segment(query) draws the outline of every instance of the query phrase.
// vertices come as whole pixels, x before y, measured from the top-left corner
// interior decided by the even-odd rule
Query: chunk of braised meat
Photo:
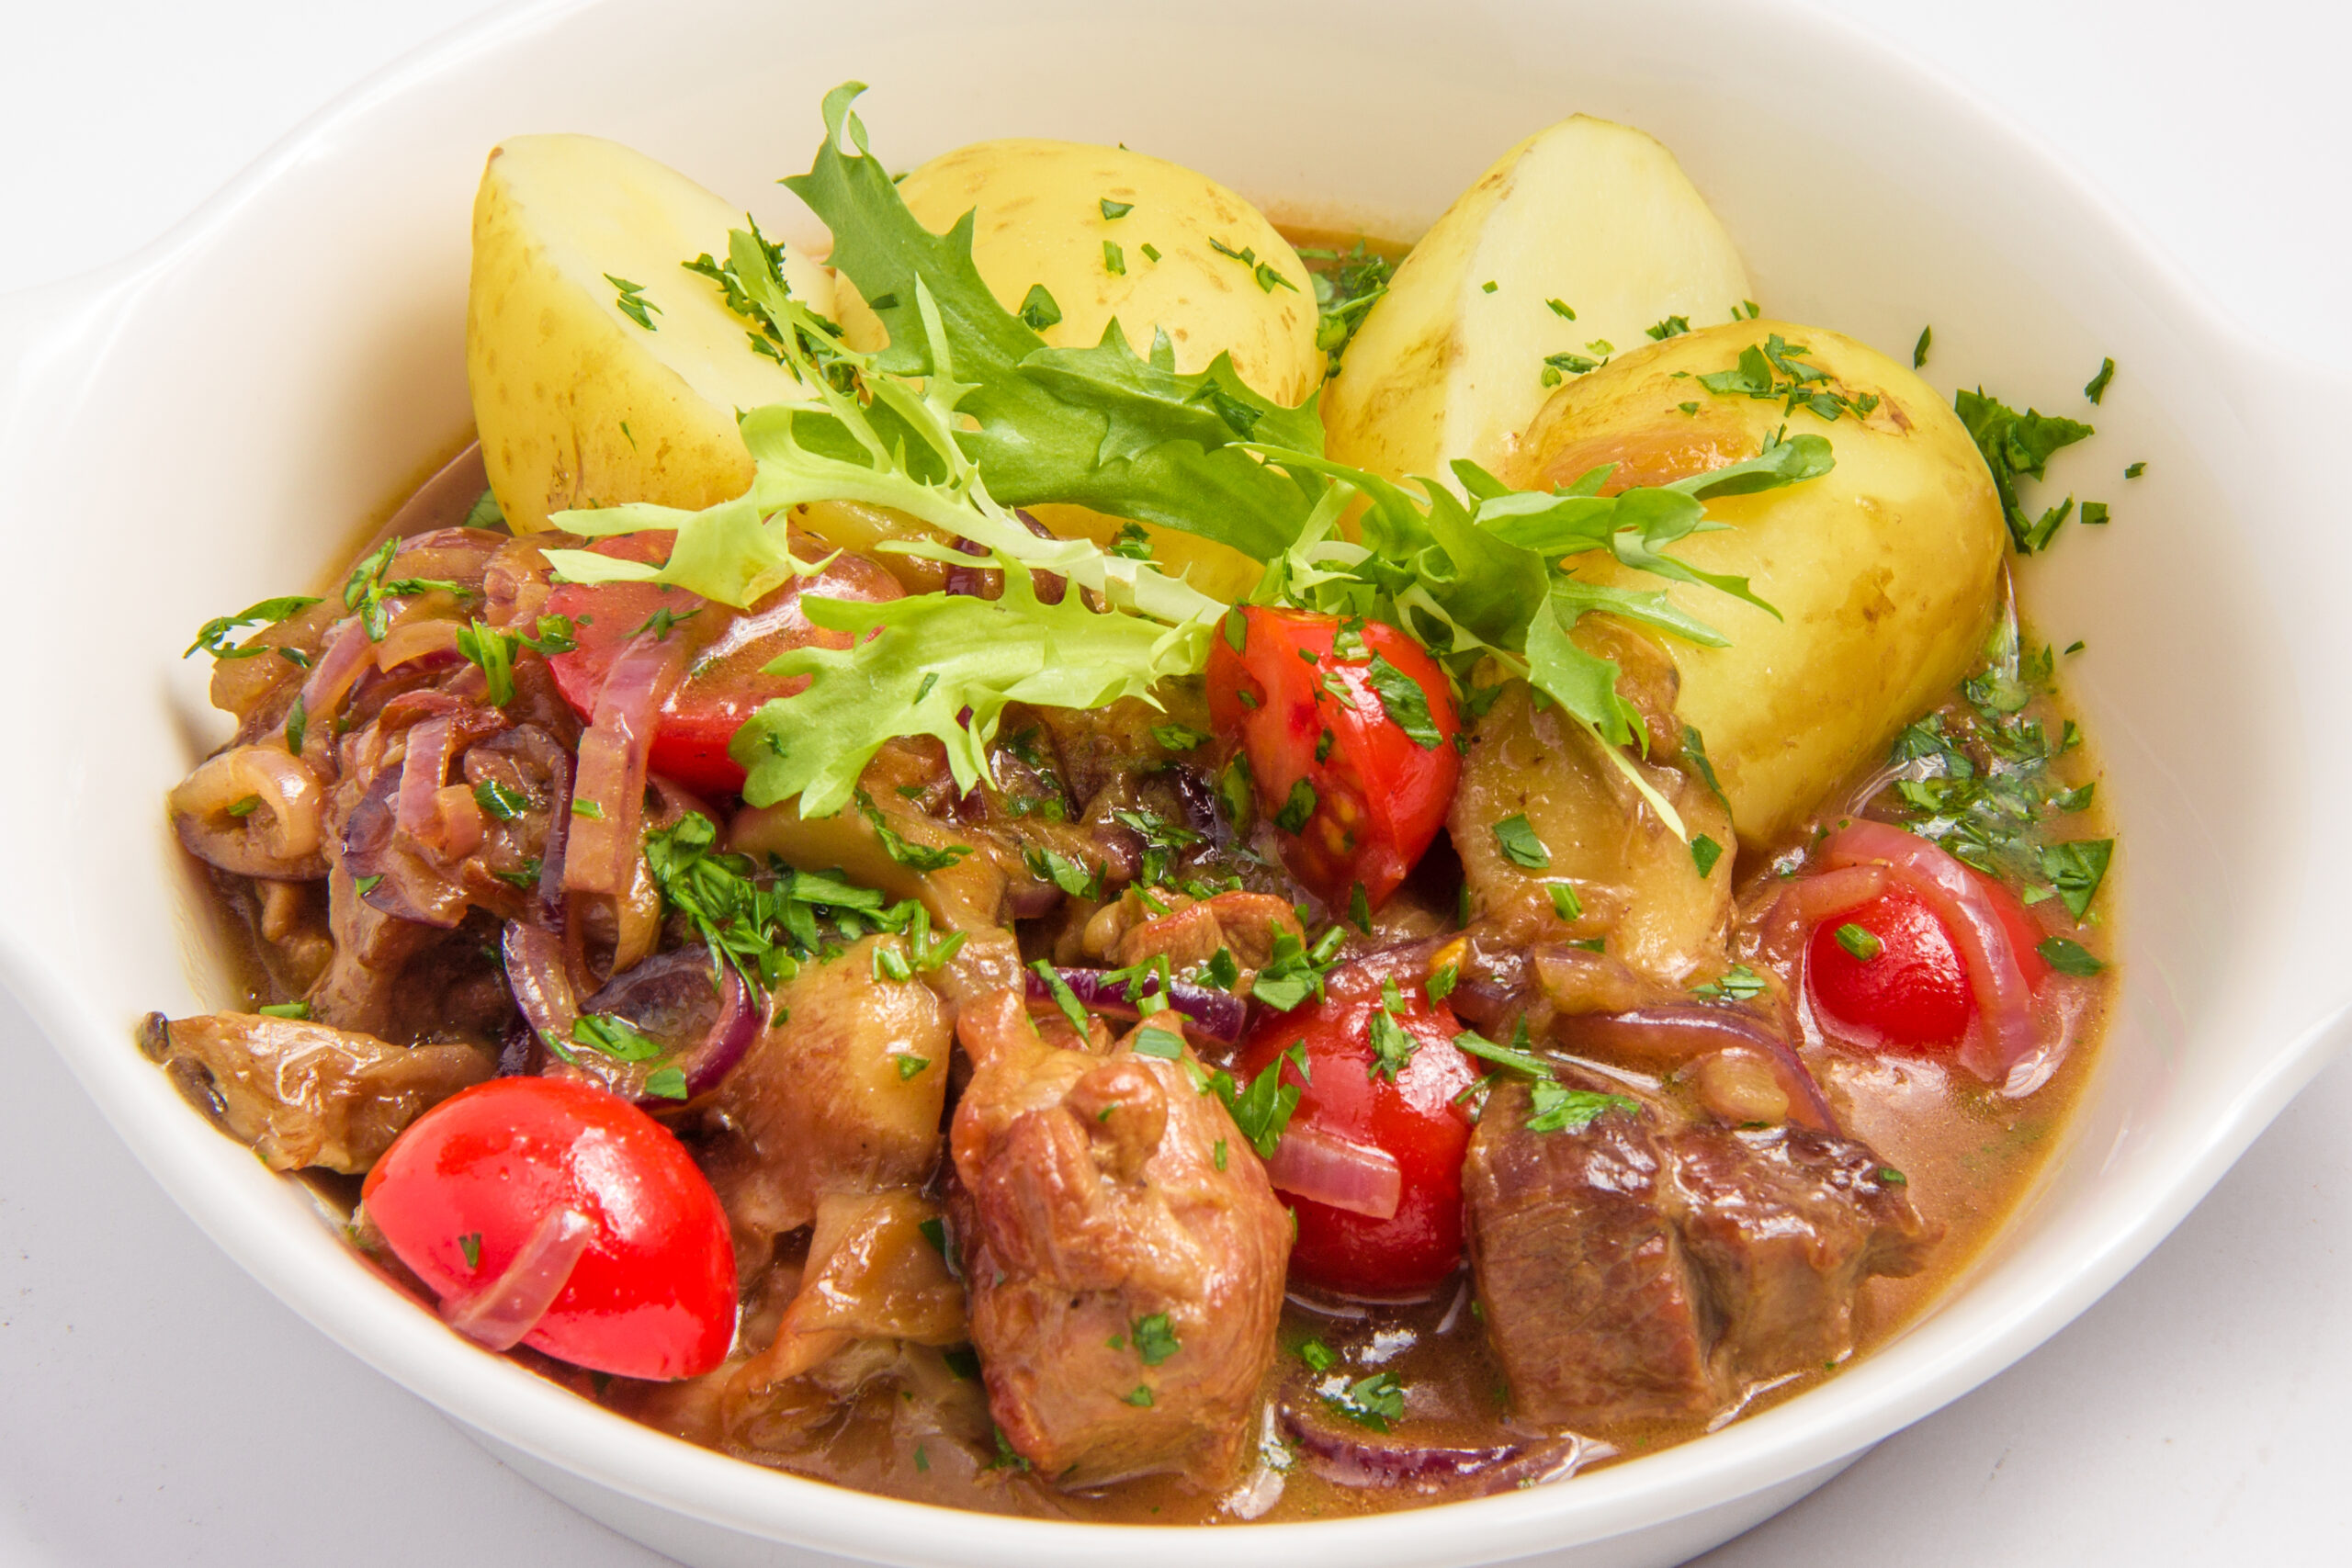
[[[1606,954],[1638,977],[1671,987],[1721,970],[1732,910],[1734,835],[1727,810],[1704,783],[1680,768],[1621,758],[1679,812],[1690,841],[1669,830],[1603,745],[1555,705],[1537,713],[1521,683],[1498,699],[1474,732],[1447,821],[1476,919],[1510,948],[1604,940]],[[1702,835],[1724,851],[1703,876],[1698,874],[1690,846]],[[1555,898],[1563,886],[1575,897]]]
[[[1709,1352],[1704,1289],[1672,1222],[1671,1174],[1644,1119],[1616,1110],[1603,1114],[1580,1132],[1531,1132],[1529,1090],[1515,1083],[1497,1088],[1483,1109],[1464,1170],[1464,1213],[1474,1273],[1487,1335],[1508,1380],[1516,1414],[1536,1422],[1604,1430],[1620,1423],[1702,1416],[1724,1403],[1724,1392]]]
[[[1166,912],[1155,914],[1140,897],[1132,893],[1098,914],[1086,931],[1088,954],[1125,967],[1166,958],[1171,976],[1182,976],[1206,967],[1220,950],[1229,953],[1244,981],[1268,964],[1277,939],[1284,934],[1303,942],[1305,934],[1292,904],[1272,895],[1233,890],[1199,900],[1182,894],[1155,894],[1152,900]]]
[[[1677,1225],[1724,1325],[1714,1351],[1732,1377],[1752,1382],[1820,1368],[1852,1352],[1856,1300],[1863,1280],[1874,1275],[1903,1277],[1918,1271],[1939,1233],[1923,1222],[1907,1197],[1907,1183],[1881,1179],[1889,1169],[1872,1150],[1858,1141],[1793,1124],[1764,1129],[1693,1126],[1664,1139],[1679,1198]]]
[[[953,1120],[951,1213],[970,1299],[970,1325],[997,1423],[1015,1452],[1063,1485],[1091,1486],[1142,1474],[1174,1472],[1208,1486],[1227,1479],[1252,1431],[1257,1393],[1272,1357],[1292,1230],[1259,1162],[1216,1097],[1199,1092],[1181,1064],[1116,1047],[1106,1056],[1047,1044],[1032,1024],[1020,991],[1009,990],[965,1008],[957,1032],[976,1068]]]
[[[1870,1275],[1907,1275],[1920,1267],[1937,1234],[1918,1218],[1904,1186],[1881,1180],[1882,1161],[1862,1143],[1797,1125],[1758,1130],[1674,1123],[1660,1108],[1607,1111],[1580,1131],[1530,1131],[1530,1090],[1516,1084],[1498,1090],[1486,1107],[1464,1171],[1471,1258],[1487,1333],[1510,1384],[1514,1408],[1530,1420],[1597,1431],[1649,1419],[1702,1416],[1730,1406],[1758,1383],[1822,1368],[1852,1351],[1858,1291]],[[1618,1087],[1593,1077],[1574,1087],[1611,1092]]]
[[[966,1340],[965,1292],[946,1263],[943,1212],[938,1204],[908,1188],[875,1193],[831,1193],[818,1200],[808,1257],[798,1285],[769,1345],[735,1371],[726,1396],[729,1428],[759,1447],[757,1425],[780,1418],[791,1429],[831,1401],[807,1396],[832,1391],[786,1389],[853,1348],[876,1341],[944,1348]]]
[[[171,1020],[152,1013],[141,1024],[141,1047],[163,1066],[183,1095],[231,1135],[247,1144],[276,1171],[315,1167],[352,1175],[367,1172],[409,1122],[444,1099],[492,1075],[489,1055],[461,1043],[406,1046],[315,1022],[232,1012]]]
[[[949,1026],[939,997],[919,980],[890,980],[876,971],[877,951],[905,956],[899,938],[878,934],[862,940],[831,961],[808,963],[774,995],[773,1022],[720,1084],[712,1113],[724,1131],[707,1162],[737,1233],[740,1254],[763,1261],[772,1236],[809,1224],[828,1194],[867,1194],[922,1185],[938,1162],[951,1043]]]

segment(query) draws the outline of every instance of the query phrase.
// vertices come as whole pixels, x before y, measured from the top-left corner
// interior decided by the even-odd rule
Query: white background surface
[[[638,1568],[662,1561],[548,1499],[485,1456],[427,1407],[330,1346],[220,1256],[132,1161],[12,1002],[0,999],[0,1564],[334,1563],[352,1568],[473,1561]],[[2352,1337],[2341,1331],[2352,1311],[2352,1065],[2325,1072],[2151,1261],[2052,1343],[1974,1394],[1890,1440],[1807,1502],[1704,1560],[1709,1568],[1868,1565],[2340,1563],[2352,1560]],[[2352,51],[2352,11],[2319,1],[1972,0],[1966,5],[1834,0],[1827,7],[1958,78],[2088,171],[2249,331],[2339,367],[2352,361],[2352,140],[2341,62]],[[142,0],[82,6],[0,3],[0,292],[67,276],[149,243],[301,118],[388,60],[486,9],[481,0],[215,0],[199,7]],[[1817,107],[1792,83],[1788,155],[1801,161]]]

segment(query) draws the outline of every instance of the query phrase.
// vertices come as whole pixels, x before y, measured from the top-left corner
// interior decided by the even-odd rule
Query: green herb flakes
[[[2057,972],[2073,976],[2085,977],[2095,976],[2102,972],[2107,965],[2077,942],[2064,937],[2053,936],[2038,944],[2035,951]]]
[[[1880,938],[1857,923],[1848,922],[1837,927],[1834,936],[1838,945],[1857,961],[1868,963],[1879,956],[1883,945]]]
[[[1702,833],[1695,836],[1690,841],[1690,850],[1699,875],[1703,879],[1711,875],[1713,870],[1724,853],[1723,847],[1710,837]]]
[[[1548,869],[1551,864],[1550,852],[1522,812],[1494,823],[1491,829],[1498,850],[1512,863],[1523,869],[1533,871]]]

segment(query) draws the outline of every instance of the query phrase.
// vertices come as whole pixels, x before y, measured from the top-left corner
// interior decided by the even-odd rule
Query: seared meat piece
[[[141,1047],[164,1066],[182,1093],[232,1135],[250,1145],[273,1170],[319,1167],[347,1174],[364,1174],[415,1117],[454,1092],[491,1077],[493,1064],[486,1054],[458,1043],[405,1047],[320,1023],[243,1013],[220,1013],[170,1021],[153,1013],[141,1025]]]
[[[1147,912],[1134,897],[1124,900],[1106,919],[1105,936],[1116,930],[1116,951],[1097,956],[1113,956],[1119,966],[1133,966],[1160,956],[1168,959],[1171,975],[1184,976],[1210,962],[1220,948],[1230,952],[1242,976],[1252,976],[1269,962],[1276,938],[1285,934],[1304,942],[1304,932],[1291,904],[1267,894],[1231,890],[1197,902],[1182,895],[1161,895],[1159,900],[1170,912],[1116,928],[1118,915],[1137,916]],[[1097,934],[1091,924],[1088,933],[1091,947]]]
[[[1724,1324],[1715,1353],[1732,1378],[1755,1382],[1819,1368],[1851,1352],[1855,1295],[1870,1275],[1906,1276],[1918,1270],[1935,1239],[1908,1200],[1906,1187],[1881,1181],[1883,1164],[1869,1147],[1856,1141],[1792,1125],[1760,1131],[1694,1126],[1663,1140],[1681,1201],[1677,1226]]]
[[[1605,938],[1607,953],[1643,978],[1678,987],[1694,975],[1720,972],[1732,907],[1734,831],[1726,809],[1707,785],[1678,768],[1629,761],[1676,809],[1693,840],[1703,834],[1726,851],[1705,876],[1695,875],[1690,846],[1668,829],[1600,743],[1554,705],[1538,714],[1522,684],[1499,698],[1473,735],[1447,822],[1477,919],[1507,948]],[[1549,889],[1556,883],[1573,889],[1580,915],[1563,919]],[[1519,835],[1521,818],[1549,863],[1532,869],[1533,848]],[[1503,823],[1512,823],[1509,850],[1497,834]]]
[[[1115,1048],[1106,1056],[1049,1045],[1036,1033],[1018,989],[966,1006],[957,1031],[976,1070],[954,1116],[952,1213],[971,1303],[971,1337],[981,1357],[994,1417],[1012,1448],[1042,1472],[1067,1485],[1091,1486],[1135,1475],[1176,1472],[1204,1486],[1227,1480],[1251,1430],[1256,1393],[1272,1358],[1292,1228],[1258,1161],[1216,1098],[1198,1091],[1181,1064]]]
[[[941,1002],[921,981],[878,979],[874,956],[880,948],[903,953],[899,938],[877,934],[855,943],[832,961],[808,964],[776,993],[773,1023],[720,1085],[715,1107],[719,1119],[738,1135],[714,1151],[712,1174],[741,1240],[760,1240],[809,1224],[826,1193],[864,1194],[922,1185],[937,1163],[951,1041]],[[751,1247],[751,1256],[764,1258],[765,1247]]]
[[[1488,1335],[1510,1382],[1515,1409],[1532,1421],[1603,1432],[1624,1422],[1702,1416],[1732,1404],[1755,1383],[1820,1368],[1852,1350],[1855,1295],[1865,1277],[1915,1272],[1934,1239],[1899,1186],[1881,1182],[1881,1160],[1860,1142],[1796,1126],[1748,1132],[1716,1126],[1664,1127],[1659,1111],[1608,1111],[1581,1131],[1530,1132],[1530,1091],[1514,1084],[1497,1090],[1484,1111],[1464,1169],[1472,1263]],[[1598,1078],[1573,1087],[1612,1090]]]
[[[1525,1086],[1498,1086],[1482,1112],[1463,1175],[1469,1247],[1487,1333],[1510,1383],[1516,1413],[1539,1423],[1605,1428],[1620,1422],[1702,1415],[1724,1402],[1724,1392],[1709,1356],[1704,1292],[1672,1222],[1671,1173],[1644,1120],[1618,1110],[1606,1112],[1580,1133],[1526,1131],[1532,1107]]]

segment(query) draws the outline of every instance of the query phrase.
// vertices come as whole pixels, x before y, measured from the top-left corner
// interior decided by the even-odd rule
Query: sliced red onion
[[[487,1286],[476,1292],[453,1293],[441,1301],[441,1316],[452,1329],[487,1348],[503,1352],[525,1339],[551,1308],[594,1237],[595,1226],[589,1218],[566,1206],[543,1215],[509,1265]]]
[[[1793,880],[1779,894],[1761,921],[1763,950],[1775,960],[1792,966],[1799,961],[1814,928],[1826,918],[1856,908],[1883,895],[1891,878],[1887,867],[1875,864],[1855,864]]]
[[[691,947],[660,954],[631,967],[588,998],[579,1011],[621,1018],[667,1049],[658,1066],[673,1066],[682,1072],[689,1098],[714,1089],[741,1060],[762,1032],[764,1021],[757,998],[731,964],[719,964],[714,976],[712,956],[707,949]],[[675,1103],[640,1095],[648,1104]]]
[[[1168,987],[1169,1010],[1181,1014],[1205,1037],[1221,1043],[1231,1043],[1241,1038],[1248,1010],[1243,999],[1223,991],[1178,981]],[[1133,1021],[1144,1016],[1125,980],[1113,977],[1114,972],[1082,968],[1059,968],[1056,973],[1084,1008],[1106,1017]],[[1033,970],[1026,977],[1027,996],[1033,1004],[1053,1005],[1056,999],[1051,987]],[[1158,995],[1161,987],[1158,975],[1144,976],[1137,998]]]
[[[1284,1130],[1265,1167],[1269,1181],[1277,1190],[1379,1221],[1393,1218],[1401,1201],[1401,1168],[1395,1156],[1384,1149],[1357,1143],[1295,1122]]]
[[[330,632],[319,655],[304,681],[300,698],[310,734],[332,734],[331,721],[356,679],[373,667],[373,647],[356,617],[339,622]]]
[[[1614,1454],[1611,1447],[1573,1436],[1536,1438],[1491,1446],[1464,1447],[1388,1441],[1336,1428],[1321,1420],[1306,1417],[1287,1401],[1280,1412],[1283,1431],[1295,1444],[1307,1468],[1329,1482],[1352,1488],[1435,1493],[1458,1488],[1480,1495],[1566,1478],[1583,1465]]]
[[[565,888],[573,892],[625,897],[639,849],[648,754],[659,712],[683,671],[688,652],[684,637],[646,632],[636,637],[615,661],[597,701],[590,727],[580,739],[574,797],[557,808],[573,818],[565,857]]]
[[[1966,964],[1978,1008],[1978,1021],[1962,1043],[1958,1061],[1988,1083],[2006,1087],[2019,1066],[2030,1064],[2041,1047],[2030,989],[2000,913],[1973,874],[1956,859],[1926,840],[1888,824],[1858,818],[1823,844],[1823,858],[1832,868],[1883,863],[1896,880],[1929,904],[1954,937]]]
[[[447,714],[413,725],[406,733],[406,750],[397,792],[396,824],[413,841],[424,845],[434,844],[442,837],[438,793],[447,781],[455,739],[454,719]]]
[[[388,769],[379,773],[346,819],[341,844],[340,869],[364,888],[359,897],[370,908],[385,915],[446,930],[458,926],[470,902],[462,888],[438,874],[396,841],[395,796],[402,775]]]
[[[567,930],[569,905],[565,891],[565,877],[575,775],[571,753],[559,746],[554,749],[549,760],[550,810],[541,851],[541,873],[535,895],[539,925],[560,934]]]
[[[502,938],[502,954],[509,988],[517,1008],[534,1036],[567,1041],[581,1010],[570,978],[562,938],[550,931],[517,920],[507,923]]]
[[[1837,1121],[1816,1080],[1791,1045],[1759,1020],[1736,1009],[1689,1002],[1611,1013],[1566,1014],[1554,1021],[1554,1035],[1572,1051],[1611,1060],[1669,1068],[1727,1047],[1747,1046],[1763,1054],[1774,1065],[1775,1074],[1790,1101],[1792,1119],[1823,1132],[1838,1132]]]

